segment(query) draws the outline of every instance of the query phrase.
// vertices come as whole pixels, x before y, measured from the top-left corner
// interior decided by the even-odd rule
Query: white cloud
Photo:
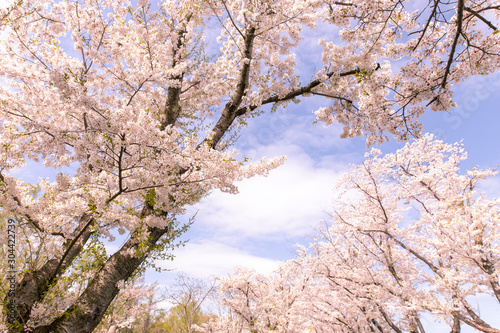
[[[268,274],[278,267],[278,261],[267,258],[255,256],[247,253],[237,248],[221,243],[209,240],[202,240],[199,242],[189,242],[187,246],[179,249],[175,251],[175,259],[172,261],[164,261],[157,263],[160,267],[179,272],[184,272],[189,276],[197,278],[208,278],[212,276],[222,276],[232,272],[235,266],[243,266],[252,268],[261,273]]]
[[[266,274],[274,270],[278,263],[277,258],[285,259],[293,252],[292,248],[297,241],[303,244],[305,235],[314,233],[313,226],[318,224],[325,215],[324,211],[330,209],[335,179],[349,168],[345,162],[346,145],[338,139],[338,131],[334,128],[324,129],[322,125],[310,130],[310,121],[287,122],[286,118],[281,122],[263,124],[252,132],[253,138],[246,138],[248,145],[244,144],[239,148],[256,159],[286,155],[288,159],[283,166],[271,171],[268,177],[256,177],[240,182],[238,186],[240,193],[233,195],[216,191],[195,206],[198,211],[195,224],[185,237],[191,238],[185,248],[175,249],[175,260],[159,263],[164,268],[183,272],[193,277],[204,278],[214,275],[220,276],[232,272],[235,266],[246,266]],[[257,137],[263,128],[268,128],[273,144],[268,145]],[[317,144],[318,138],[310,134],[315,130],[319,130],[323,146]],[[319,154],[317,150],[326,150],[331,154]],[[244,150],[245,146],[253,150]]]
[[[266,238],[281,239],[285,238],[303,236],[312,232],[312,226],[317,224],[324,216],[324,211],[329,209],[331,199],[333,195],[332,189],[338,176],[347,170],[347,165],[340,163],[333,163],[330,159],[315,161],[298,146],[283,143],[265,147],[266,153],[256,151],[257,155],[275,156],[283,153],[287,155],[287,160],[284,165],[275,170],[271,171],[268,177],[257,177],[238,183],[240,194],[234,195],[219,192],[215,192],[196,206],[199,210],[196,220],[197,225],[206,230],[216,230],[215,235],[220,236],[231,235],[235,238],[234,243],[243,238]]]

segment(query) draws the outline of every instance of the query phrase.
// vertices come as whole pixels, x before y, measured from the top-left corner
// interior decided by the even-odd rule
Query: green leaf
[[[150,189],[149,189],[145,197],[146,202],[152,207],[154,207],[155,203],[156,193],[154,188]]]

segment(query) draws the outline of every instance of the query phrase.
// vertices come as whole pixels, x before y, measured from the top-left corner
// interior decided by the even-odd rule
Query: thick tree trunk
[[[5,301],[11,300],[15,305],[16,316],[15,319],[18,323],[23,323],[27,322],[30,316],[33,306],[42,300],[49,288],[80,253],[89,238],[91,234],[88,227],[93,221],[91,215],[85,214],[79,219],[79,225],[72,234],[72,238],[67,240],[63,246],[64,252],[58,256],[51,259],[44,263],[42,267],[34,271],[25,273],[20,281],[16,283],[15,293],[13,298]],[[18,330],[11,328],[8,332],[18,332]]]
[[[175,83],[168,87],[167,93],[167,97],[164,109],[165,119],[163,120],[160,128],[162,131],[166,129],[166,127],[174,125],[179,116],[181,111],[180,100],[180,96],[182,92],[183,73],[182,73],[171,78]],[[185,29],[181,29],[177,35],[177,40],[176,47],[172,49],[173,58],[172,69],[177,65],[180,51],[184,44],[185,40],[184,40],[186,32]],[[191,20],[189,16],[188,21]]]
[[[117,283],[122,280],[126,281],[140,265],[162,236],[168,232],[168,227],[160,229],[158,228],[148,228],[150,235],[146,242],[146,249],[138,249],[141,242],[136,237],[132,237],[123,245],[121,249],[110,257],[93,279],[85,290],[71,307],[66,310],[63,315],[49,325],[37,328],[32,332],[37,333],[59,332],[70,333],[89,333],[93,331],[101,320],[108,307],[119,291]]]

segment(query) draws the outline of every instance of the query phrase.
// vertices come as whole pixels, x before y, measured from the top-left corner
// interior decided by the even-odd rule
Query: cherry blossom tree
[[[460,173],[459,164],[468,157],[460,144],[451,145],[433,139],[432,135],[424,135],[419,140],[407,144],[395,153],[382,156],[378,149],[373,149],[364,163],[356,166],[337,183],[338,196],[334,201],[335,212],[331,216],[330,224],[320,229],[321,233],[308,250],[302,247],[298,258],[283,264],[278,272],[271,276],[258,278],[259,283],[255,283],[255,273],[240,271],[223,282],[222,304],[238,315],[237,320],[220,319],[204,327],[205,332],[226,332],[228,327],[236,322],[243,323],[243,332],[296,332],[283,326],[263,327],[256,324],[269,322],[269,318],[282,318],[283,322],[307,323],[313,332],[426,332],[427,320],[439,320],[449,324],[451,333],[460,333],[461,325],[466,324],[482,332],[500,332],[500,328],[491,327],[487,322],[488,318],[481,315],[478,303],[487,295],[500,307],[500,199],[489,199],[475,190],[479,180],[493,176],[496,171],[473,169]],[[288,299],[294,299],[293,311],[283,312],[279,304]],[[288,272],[287,288],[275,287],[282,282],[283,272]],[[272,305],[264,308],[260,304]]]
[[[103,318],[94,332],[99,333],[131,333],[164,332],[193,333],[196,325],[203,323],[216,316],[207,311],[208,301],[212,296],[215,285],[215,280],[205,280],[189,278],[182,273],[177,276],[175,283],[167,288],[161,287],[157,284],[145,284],[142,276],[137,276],[129,281],[123,283],[118,294],[108,308]],[[170,308],[165,308],[169,304]]]
[[[209,332],[307,332],[310,327],[309,320],[303,316],[302,312],[304,308],[302,294],[307,284],[309,279],[294,262],[290,261],[282,264],[271,278],[242,267],[237,268],[234,275],[220,281],[219,288],[219,299],[221,306],[229,311],[225,316],[221,316],[200,327],[200,331]]]
[[[23,0],[0,12],[0,68],[1,156],[0,160],[1,214],[15,220],[20,234],[34,260],[17,262],[20,273],[13,296],[5,301],[16,308],[3,307],[12,331],[48,332],[53,331],[90,332],[96,327],[119,290],[121,284],[174,246],[176,237],[186,229],[181,220],[186,206],[196,203],[213,189],[236,193],[235,181],[267,172],[281,164],[282,158],[249,164],[229,147],[248,117],[259,115],[265,106],[284,106],[302,96],[325,96],[324,106],[314,112],[324,124],[339,123],[344,127],[343,137],[366,136],[368,145],[387,140],[389,135],[404,139],[421,131],[418,119],[428,105],[433,111],[448,110],[453,106],[451,87],[472,75],[494,73],[499,67],[500,36],[498,32],[499,6],[492,0],[428,1],[380,1],[356,0],[343,2],[323,0],[243,1],[227,0],[145,1],[110,0],[48,1]],[[317,57],[320,65],[307,82],[298,77],[294,49],[300,46],[305,30],[319,26],[331,29],[330,39],[317,40],[323,51]],[[31,159],[52,170],[70,166],[74,171],[60,171],[54,182],[44,179],[32,185],[13,176],[12,171],[24,166]],[[101,241],[112,240],[117,232],[128,237],[114,254],[106,254]],[[205,31],[207,23],[221,27],[219,37]]]
[[[214,291],[216,284],[216,279],[205,279],[207,280],[192,278],[188,277],[185,273],[178,273],[175,283],[169,288],[168,297],[169,301],[174,305],[170,311],[170,318],[179,324],[178,331],[180,332],[191,333],[195,332],[195,326],[201,323],[202,319],[206,321],[209,317],[203,314],[202,307],[204,305],[213,298]]]

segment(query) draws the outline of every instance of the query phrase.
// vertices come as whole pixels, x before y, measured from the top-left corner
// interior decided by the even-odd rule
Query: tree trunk
[[[63,246],[64,253],[47,261],[39,269],[25,273],[20,281],[16,283],[15,293],[12,301],[15,305],[16,314],[15,319],[18,323],[26,323],[30,316],[33,306],[42,300],[50,287],[79,254],[88,240],[92,232],[88,228],[93,221],[92,217],[85,213],[80,219],[79,224],[72,235],[72,239],[68,239]],[[11,328],[8,333],[20,331],[16,329]],[[5,301],[9,301],[8,296]]]
[[[58,332],[71,333],[77,332],[82,333],[88,333],[92,332],[101,320],[108,307],[119,291],[117,283],[122,280],[126,281],[134,272],[146,258],[147,254],[153,249],[159,239],[168,232],[168,227],[164,228],[148,228],[150,234],[146,242],[146,248],[139,251],[139,246],[141,242],[133,236],[123,245],[121,249],[110,257],[72,306],[65,311],[61,316],[49,325],[36,328],[33,332],[38,333]]]

